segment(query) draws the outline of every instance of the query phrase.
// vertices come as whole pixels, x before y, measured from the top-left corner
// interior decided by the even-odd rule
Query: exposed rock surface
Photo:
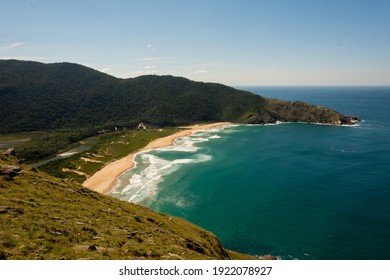
[[[341,118],[340,119],[338,124],[343,125],[352,125],[357,123],[358,122],[362,121],[359,117],[351,115],[352,116],[344,116]]]
[[[0,165],[0,175],[5,175],[9,177],[10,178],[12,178],[20,174],[21,174],[22,170],[21,167],[13,165]]]
[[[15,149],[12,147],[9,148],[1,153],[5,154],[4,155],[8,156],[10,155],[15,156]]]
[[[140,123],[139,124],[137,128],[138,129],[147,130],[149,127],[142,122]]]

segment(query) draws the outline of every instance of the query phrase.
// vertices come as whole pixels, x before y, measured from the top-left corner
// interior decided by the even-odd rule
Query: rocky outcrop
[[[15,156],[16,153],[14,148],[12,147],[8,148],[7,150],[3,151],[2,150],[3,155],[10,156]]]
[[[254,111],[243,116],[240,122],[247,124],[269,124],[281,122],[291,122],[310,123],[319,124],[342,125],[348,125],[353,124],[360,120],[358,117],[352,116],[345,116],[338,112],[326,107],[314,105],[305,102],[297,101],[285,101],[274,99],[263,98],[267,103],[266,107],[262,110]]]
[[[138,129],[147,130],[149,128],[147,124],[146,126],[142,121],[141,124],[140,122],[137,128]]]
[[[21,174],[22,170],[21,167],[13,165],[0,165],[0,176],[6,176],[11,179],[16,176],[20,174]]]
[[[358,122],[362,121],[359,117],[351,115],[352,116],[344,116],[341,118],[340,119],[337,124],[340,125],[352,125],[357,123]]]

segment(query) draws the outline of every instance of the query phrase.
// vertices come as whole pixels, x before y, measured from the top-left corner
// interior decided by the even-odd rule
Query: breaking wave
[[[131,169],[120,176],[118,186],[112,195],[124,200],[136,203],[140,203],[147,199],[153,199],[156,195],[158,191],[158,185],[164,181],[167,176],[177,171],[184,166],[191,164],[197,164],[209,161],[213,159],[211,155],[206,154],[205,149],[199,144],[210,141],[217,141],[224,137],[220,134],[227,126],[204,130],[197,131],[188,136],[177,138],[171,146],[159,148],[153,150],[137,153],[134,158],[135,168]]]

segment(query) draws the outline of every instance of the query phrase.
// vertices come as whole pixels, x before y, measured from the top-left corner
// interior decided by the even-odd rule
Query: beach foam
[[[130,171],[130,179],[128,179],[126,185],[120,193],[120,195],[126,197],[128,201],[135,202],[139,202],[146,198],[153,198],[157,192],[157,187],[164,179],[164,177],[178,170],[183,165],[205,162],[211,160],[212,156],[204,154],[195,154],[188,158],[179,158],[172,160],[167,160],[153,154],[153,150],[149,152],[141,153],[135,158],[140,168]]]
[[[156,150],[161,151],[170,151],[189,152],[196,152],[199,148],[194,145],[198,143],[209,141],[208,140],[207,138],[194,138],[190,136],[186,136],[186,137],[179,138],[174,141],[174,145],[172,146],[165,147],[156,149]]]
[[[118,196],[122,199],[137,203],[147,199],[152,199],[156,196],[158,185],[164,181],[164,177],[173,173],[180,169],[183,165],[202,163],[212,160],[212,156],[201,152],[202,148],[198,144],[210,141],[216,141],[222,138],[218,133],[224,130],[227,126],[197,131],[188,136],[180,137],[174,140],[173,145],[142,152],[135,154],[133,160],[136,167],[126,172],[119,177],[119,187],[111,194]]]

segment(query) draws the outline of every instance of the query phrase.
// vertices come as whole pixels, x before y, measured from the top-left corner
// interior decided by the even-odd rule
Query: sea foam
[[[177,138],[171,146],[159,148],[153,150],[141,152],[136,154],[133,159],[136,167],[128,171],[119,177],[119,187],[112,194],[121,198],[132,202],[139,203],[147,199],[152,199],[156,196],[158,189],[158,185],[163,182],[165,177],[175,172],[185,165],[201,163],[212,160],[212,156],[207,154],[203,153],[200,143],[211,141],[216,141],[222,137],[218,134],[227,127],[220,127],[216,128],[197,131],[188,136]]]
[[[139,202],[146,198],[153,198],[156,194],[158,184],[163,181],[164,177],[176,171],[182,166],[188,164],[205,162],[211,160],[212,156],[204,154],[196,154],[191,157],[193,158],[183,158],[171,160],[166,160],[154,155],[147,153],[139,154],[139,159],[136,158],[144,167],[142,171],[132,174],[125,188],[121,191],[121,195],[129,198],[128,201],[135,202]]]

